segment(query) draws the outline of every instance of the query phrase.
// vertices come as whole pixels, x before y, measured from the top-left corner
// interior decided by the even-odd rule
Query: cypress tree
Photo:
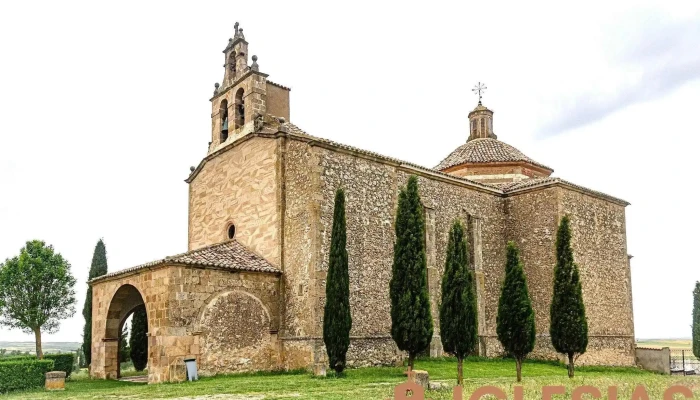
[[[349,300],[349,284],[348,257],[346,246],[345,196],[343,189],[337,189],[335,197],[334,214],[332,230],[328,272],[326,282],[326,301],[324,311],[323,337],[326,348],[330,368],[334,369],[338,375],[343,372],[346,362],[346,355],[350,342],[350,331],[352,323]]]
[[[133,314],[131,329],[131,334],[129,339],[130,353],[130,357],[137,372],[145,369],[147,365],[148,353],[148,344],[147,333],[148,329],[147,314],[144,304],[136,308]]]
[[[578,266],[574,262],[573,252],[570,244],[571,238],[570,222],[568,216],[563,216],[558,229],[556,241],[556,264],[554,272],[554,278],[553,297],[550,309],[550,334],[553,346],[557,352],[565,354],[568,358],[568,374],[569,378],[574,378],[574,357],[586,352],[588,341],[588,328],[583,299]]]
[[[92,288],[88,285],[84,306],[82,311],[85,321],[83,333],[83,352],[85,356],[85,362],[88,366],[91,362],[91,355],[92,311]],[[101,238],[97,243],[94,250],[91,266],[89,271],[88,280],[101,276],[106,274],[108,269],[107,264],[106,249],[103,241]]]
[[[392,324],[391,335],[400,350],[408,352],[409,357],[408,364],[412,370],[415,356],[419,353],[428,348],[433,334],[433,326],[430,308],[430,302],[427,287],[427,262],[425,250],[425,224],[422,205],[419,197],[417,177],[411,175],[405,188],[401,188],[399,195],[395,226],[396,240],[394,246],[394,259],[392,267],[392,277],[390,283],[391,315]]]
[[[535,341],[535,324],[534,313],[528,291],[525,275],[519,257],[519,250],[513,241],[507,243],[507,253],[505,271],[505,277],[502,287],[498,305],[497,324],[497,332],[498,338],[505,350],[515,358],[516,364],[517,381],[521,382],[521,373],[522,363],[526,356],[534,349]]]
[[[700,282],[696,282],[695,288],[693,292],[694,303],[693,308],[692,338],[692,346],[693,354],[698,358],[700,358]]]
[[[463,384],[463,359],[475,349],[477,344],[478,324],[478,317],[473,275],[468,266],[467,244],[464,227],[459,221],[455,220],[449,233],[449,235],[444,274],[442,280],[442,295],[440,309],[440,333],[444,351],[455,355],[458,360],[458,386]]]
[[[128,332],[127,327],[125,322],[122,328],[120,335],[119,352],[119,362],[126,362],[130,360],[130,350],[128,342]]]

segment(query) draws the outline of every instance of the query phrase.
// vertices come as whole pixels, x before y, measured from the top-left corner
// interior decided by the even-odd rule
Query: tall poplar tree
[[[147,335],[148,329],[147,314],[145,305],[141,305],[134,310],[129,340],[130,356],[136,371],[141,371],[146,368],[148,359],[148,340]]]
[[[408,362],[409,366],[412,370],[416,355],[429,347],[433,332],[433,328],[427,284],[427,263],[425,249],[425,224],[422,206],[418,190],[418,181],[416,176],[410,176],[406,188],[401,188],[399,195],[395,226],[396,240],[394,246],[394,259],[392,267],[392,277],[390,283],[391,315],[392,324],[391,335],[400,350],[408,352],[409,357]]]
[[[335,197],[334,213],[329,256],[329,267],[326,282],[326,301],[324,311],[323,337],[328,357],[329,365],[338,374],[342,373],[346,364],[346,355],[350,342],[350,331],[352,323],[349,300],[349,285],[348,256],[346,248],[346,232],[345,197],[343,189],[337,189]]]
[[[505,277],[502,287],[498,305],[497,324],[497,332],[498,338],[505,350],[515,358],[516,366],[517,382],[521,382],[521,376],[522,363],[526,356],[534,349],[536,334],[534,313],[528,291],[526,279],[523,268],[519,258],[519,250],[513,241],[507,243],[506,256]]]
[[[459,221],[455,220],[449,233],[449,235],[444,274],[442,280],[442,299],[440,307],[440,334],[444,351],[455,355],[458,360],[458,385],[463,385],[463,360],[476,348],[478,337],[478,317],[473,275],[468,265],[467,244],[464,227]]]
[[[92,339],[91,335],[92,331],[92,288],[88,285],[84,306],[82,311],[85,321],[83,333],[83,350],[85,357],[85,361],[88,366],[91,362],[91,345]],[[107,263],[106,249],[102,238],[97,243],[94,250],[91,266],[88,277],[89,280],[106,274],[108,270]]]
[[[550,309],[550,334],[553,346],[557,352],[565,354],[568,358],[568,374],[569,378],[574,378],[574,359],[579,355],[586,352],[588,341],[588,328],[578,266],[574,262],[573,252],[570,244],[571,238],[570,219],[565,215],[561,220],[557,233],[556,244],[556,265],[554,271],[554,278],[553,297]]]
[[[698,358],[700,358],[700,282],[696,282],[694,291],[693,292],[693,297],[694,301],[693,308],[692,336],[692,346],[693,354]]]

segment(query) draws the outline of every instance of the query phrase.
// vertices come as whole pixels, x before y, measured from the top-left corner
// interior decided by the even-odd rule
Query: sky
[[[631,255],[635,330],[637,338],[690,337],[692,291],[700,273],[694,253],[699,216],[693,187],[700,131],[700,3],[696,1],[517,2],[377,1],[328,2],[252,1],[122,1],[0,2],[0,261],[16,255],[27,240],[43,239],[69,260],[76,280],[77,313],[44,341],[81,341],[87,275],[96,241],[105,239],[110,272],[187,251],[187,183],[188,170],[205,156],[211,128],[209,99],[224,73],[222,52],[238,20],[261,69],[272,81],[291,87],[291,121],[311,134],[433,168],[468,137],[468,114],[478,102],[471,89],[479,81],[488,86],[482,103],[494,111],[494,130],[499,138],[555,170],[554,176],[627,200],[628,251]],[[0,327],[0,340],[33,340],[33,336]]]

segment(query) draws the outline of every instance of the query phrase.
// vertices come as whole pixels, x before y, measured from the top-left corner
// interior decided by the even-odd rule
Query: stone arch
[[[226,290],[210,296],[199,311],[196,328],[200,337],[200,368],[203,375],[211,375],[221,372],[251,371],[270,368],[275,350],[275,345],[270,332],[272,321],[268,307],[257,297],[250,293],[240,290]]]
[[[144,297],[139,289],[135,286],[131,284],[124,284],[117,289],[111,299],[107,313],[105,324],[105,334],[104,338],[105,346],[105,357],[104,361],[105,369],[105,374],[107,378],[120,378],[119,344],[122,327],[128,317],[140,306],[145,306]],[[150,320],[148,317],[148,311],[146,306],[148,326],[149,333],[151,328]]]

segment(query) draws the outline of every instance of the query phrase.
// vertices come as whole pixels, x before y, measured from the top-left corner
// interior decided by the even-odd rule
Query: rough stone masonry
[[[432,169],[309,135],[289,122],[289,88],[272,82],[259,69],[256,56],[248,65],[248,44],[238,26],[224,50],[225,76],[212,95],[212,133],[206,156],[185,180],[189,185],[188,252],[92,279],[93,293],[93,360],[91,375],[98,378],[119,377],[118,342],[122,323],[135,308],[145,303],[149,329],[149,382],[185,380],[184,358],[196,358],[201,375],[241,371],[318,367],[326,362],[322,336],[322,321],[335,189],[345,188],[351,301],[353,323],[348,360],[351,366],[394,364],[404,357],[391,340],[389,290],[397,193],[411,175],[417,175],[425,213],[429,284],[435,331],[429,355],[442,356],[437,309],[449,227],[455,217],[468,226],[470,263],[475,273],[479,315],[479,354],[495,358],[503,352],[496,337],[496,309],[504,270],[506,241],[513,240],[519,245],[536,316],[537,345],[532,357],[557,359],[548,337],[549,307],[552,295],[555,235],[559,219],[567,213],[572,220],[574,254],[581,271],[590,335],[588,350],[579,360],[583,364],[631,365],[635,363],[629,257],[626,250],[625,201],[551,176],[553,170],[498,139],[493,130],[493,112],[480,103],[469,115],[470,125],[460,134],[469,139]]]

